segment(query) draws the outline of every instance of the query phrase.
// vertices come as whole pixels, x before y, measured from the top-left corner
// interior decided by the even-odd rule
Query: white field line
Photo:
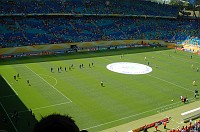
[[[169,116],[162,114],[164,113],[161,113],[165,110],[168,110],[166,109],[160,109],[163,110],[162,112],[160,111],[158,110],[157,112],[162,115],[166,117],[170,117]],[[177,122],[179,121],[175,121],[174,119],[170,119],[180,125],[181,124],[183,124],[183,121]],[[196,100],[194,98],[190,98],[189,101],[192,102]],[[174,107],[170,107],[168,108],[172,108]],[[177,106],[179,105],[174,105]]]
[[[26,65],[24,66],[28,69],[40,78],[50,86],[64,97],[71,102],[73,102],[71,100],[58,90],[52,85],[40,76],[31,69]]]
[[[72,102],[63,102],[65,103],[60,103],[52,105],[45,106],[36,108],[31,109],[33,110],[33,111],[47,108],[57,106],[67,104]],[[17,112],[19,113],[23,113],[28,111],[30,110],[24,110],[22,111]]]
[[[182,86],[176,84],[168,81],[155,76],[149,75],[151,74],[145,74],[149,76],[157,79],[165,82],[178,87],[184,89],[188,91],[193,92],[193,90],[191,90]]]
[[[52,86],[56,86],[57,84],[57,79],[51,76],[43,74],[37,74],[39,75],[46,76],[55,80],[55,84]]]
[[[162,106],[158,108],[153,109],[139,113],[132,115],[122,118],[115,120],[105,123],[104,123],[94,126],[86,128],[86,130],[87,130],[98,127],[113,123],[119,121],[133,117],[143,114],[153,111],[158,110],[162,108],[164,109],[165,108],[174,104],[176,104],[180,102],[175,102],[177,103],[173,103],[165,106]],[[47,108],[53,106],[65,104],[67,103],[60,103],[60,104],[51,105],[49,106],[41,107],[33,109],[34,110],[45,108]],[[167,82],[176,86],[178,86],[185,89],[185,88],[175,84],[168,81]],[[29,68],[27,66],[25,66],[38,76],[42,79],[44,78],[42,78],[34,72]],[[112,61],[103,57],[99,57],[105,60]],[[167,81],[165,80],[161,79],[164,81]],[[155,78],[159,79],[156,77],[155,77]],[[45,79],[44,81],[46,82]],[[50,85],[48,82],[47,83]],[[191,91],[190,89],[189,91]],[[70,102],[66,102],[68,103]],[[22,110],[21,112],[23,112]]]
[[[0,101],[1,108],[2,107],[10,121],[14,128],[16,132],[18,132],[17,128],[16,127],[12,121],[4,107]]]
[[[176,102],[171,104],[163,106],[162,106],[158,108],[153,109],[139,113],[132,115],[122,118],[115,120],[105,123],[90,127],[84,129],[87,130],[95,128],[109,124],[119,121],[133,117],[147,113],[153,111],[157,110],[158,113],[159,111],[159,109],[165,109],[166,107],[166,110],[172,106],[178,104],[183,103],[181,102]],[[175,123],[181,124],[181,121],[180,123],[178,122]]]
[[[104,123],[94,126],[86,128],[85,129],[87,130],[95,128],[109,124],[119,121],[133,117],[143,114],[153,111],[158,110],[162,108],[166,108],[167,107],[181,102],[177,102],[175,103],[174,103],[164,106],[158,108],[152,109],[148,111],[146,111],[132,115],[122,118],[115,120],[105,123]],[[194,91],[187,89],[183,87],[173,83],[160,78],[159,78],[152,76],[153,77],[161,80],[171,84],[179,87],[192,92]],[[105,60],[112,61],[103,57],[99,57]]]
[[[162,109],[166,107],[168,107],[175,104],[179,103],[181,102],[177,102],[167,105],[163,106],[153,109],[139,113],[135,114],[125,117],[115,120],[105,123],[104,123],[94,126],[86,128],[84,129],[87,130],[95,128],[109,124],[119,121],[127,119],[133,117],[141,115],[149,112],[156,111],[160,109]]]
[[[3,78],[12,89],[15,93],[17,96],[18,94],[8,81],[2,76]]]

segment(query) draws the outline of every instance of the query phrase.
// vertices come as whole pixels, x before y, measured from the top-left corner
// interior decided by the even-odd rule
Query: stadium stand
[[[179,7],[175,6],[171,6],[163,4],[162,5],[160,4],[147,1],[129,0],[122,1],[110,0],[111,1],[103,0],[99,1],[93,0],[88,1],[88,0],[83,1],[81,0],[70,0],[66,1],[62,0],[54,1],[47,0],[41,1],[14,1],[10,0],[8,1],[2,1],[0,12],[2,14],[30,14],[37,13],[35,14],[54,13],[61,13],[82,14],[114,14],[135,15],[140,15],[161,16],[169,16],[174,17],[178,15],[178,11]]]
[[[0,39],[0,43],[2,47],[25,46],[29,45],[46,44],[50,44],[72,42],[87,42],[103,40],[126,40],[133,39],[156,40],[163,40],[173,42],[181,42],[187,39],[188,35],[195,36],[200,36],[200,32],[198,30],[199,22],[195,20],[164,19],[149,18],[115,17],[99,17],[93,16],[89,17],[85,17],[61,16],[36,16],[26,17],[18,16],[16,17],[3,17],[0,21],[0,30],[1,34]]]
[[[84,42],[112,40],[129,40],[134,39],[157,40],[161,40],[180,43],[185,40],[189,36],[200,36],[200,32],[198,32],[199,23],[197,20],[185,19],[177,19],[179,7],[177,6],[172,6],[164,4],[160,4],[148,1],[128,0],[124,1],[106,0],[98,1],[92,0],[88,1],[74,0],[63,1],[65,0],[55,1],[51,1],[47,0],[43,1],[15,1],[11,0],[7,1],[2,0],[0,7],[0,47],[12,47],[45,44],[56,44],[70,42]]]

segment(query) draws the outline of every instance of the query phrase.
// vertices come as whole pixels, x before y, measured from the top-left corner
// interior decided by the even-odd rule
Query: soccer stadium
[[[200,132],[200,102],[199,98],[200,82],[200,0],[154,0],[0,0],[0,131],[5,132],[81,132],[151,132],[155,131],[166,132]]]

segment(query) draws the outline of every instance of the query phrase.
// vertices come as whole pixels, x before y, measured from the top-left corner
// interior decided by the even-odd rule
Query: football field
[[[43,116],[55,113],[68,114],[73,117],[80,129],[86,129],[91,132],[99,131],[123,124],[145,117],[156,114],[160,110],[165,110],[184,105],[180,100],[180,96],[187,96],[189,100],[195,101],[194,96],[194,90],[199,89],[200,81],[200,70],[198,73],[197,68],[200,68],[200,56],[186,52],[171,50],[162,50],[154,51],[154,49],[149,49],[149,51],[136,53],[124,50],[116,51],[118,53],[111,55],[99,56],[98,54],[90,53],[84,58],[80,57],[69,59],[67,55],[57,60],[53,60],[37,62],[24,62],[16,64],[8,64],[0,65],[0,73],[9,86],[10,90],[0,89],[0,110],[4,115],[9,125],[5,124],[1,126],[12,131],[28,130],[20,127],[32,119],[26,118],[30,108],[38,121]],[[12,118],[12,114],[15,110],[19,112],[19,122]],[[196,86],[191,85],[193,81],[196,81]],[[109,64],[113,64],[111,68],[107,69]],[[100,85],[102,81],[104,86]],[[16,100],[21,103],[15,103]],[[110,70],[115,69],[114,72]],[[16,81],[14,78],[16,75]]]

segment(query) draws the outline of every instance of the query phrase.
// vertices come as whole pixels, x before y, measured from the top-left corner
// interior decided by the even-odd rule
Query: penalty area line
[[[43,74],[37,74],[39,75],[46,76],[55,80],[56,83],[52,86],[56,86],[57,84],[57,79],[51,76]]]
[[[45,82],[55,90],[65,98],[71,102],[73,102],[61,92],[52,85],[38,74],[35,72],[30,68],[26,65],[24,66],[37,76]]]

